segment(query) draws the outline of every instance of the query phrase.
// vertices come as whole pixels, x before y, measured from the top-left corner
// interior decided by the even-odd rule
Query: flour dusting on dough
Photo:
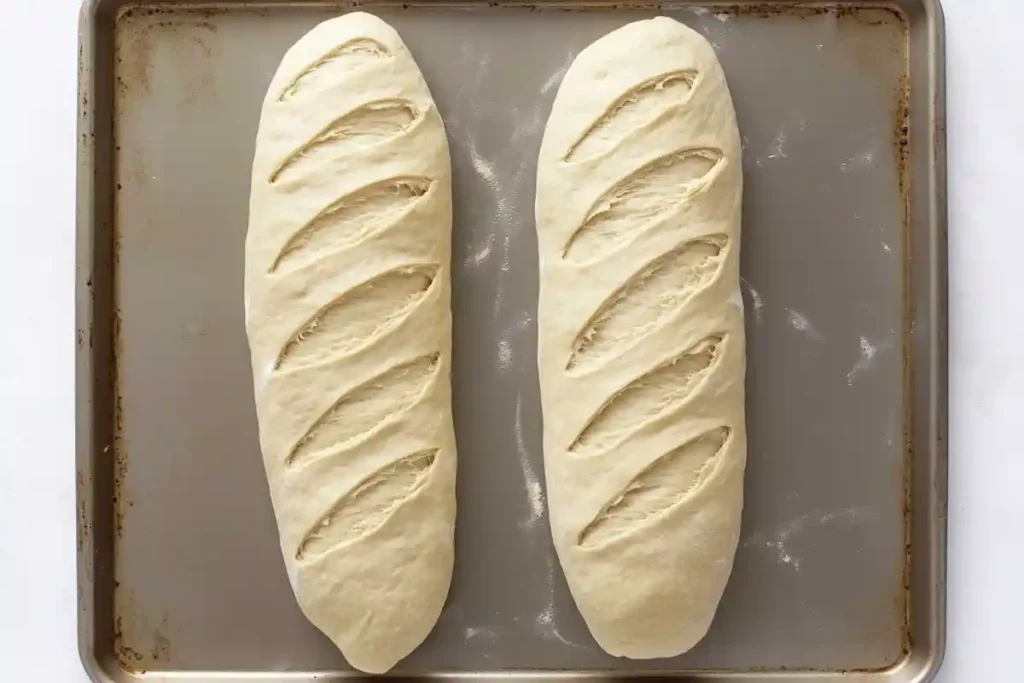
[[[738,286],[735,291],[731,294],[728,300],[730,304],[739,308],[742,313],[744,310],[744,304],[741,291]]]
[[[275,363],[272,361],[264,365],[256,378],[255,385],[255,396],[258,398],[263,392],[274,370]]]

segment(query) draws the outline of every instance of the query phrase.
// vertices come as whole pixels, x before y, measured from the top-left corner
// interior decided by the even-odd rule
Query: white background
[[[0,661],[7,681],[86,681],[76,652],[76,626],[73,384],[75,327],[73,318],[77,21],[78,0],[4,0],[0,5],[0,279],[0,581]],[[938,680],[947,683],[1020,680],[1018,615],[1024,613],[1024,592],[1021,583],[1024,548],[1024,448],[1018,429],[1024,430],[1024,288],[1017,278],[1024,269],[1024,33],[1024,4],[1015,0],[945,0],[947,30],[950,257],[950,453],[948,653]]]

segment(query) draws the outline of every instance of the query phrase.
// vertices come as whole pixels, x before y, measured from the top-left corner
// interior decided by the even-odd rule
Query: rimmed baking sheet
[[[934,672],[942,652],[945,508],[945,284],[944,127],[941,14],[931,0],[905,0],[891,4],[620,5],[593,3],[362,3],[398,28],[428,80],[449,133],[454,177],[454,403],[459,453],[457,567],[447,608],[430,639],[398,668],[409,675],[690,673],[698,681],[728,673],[745,682],[806,670],[809,680],[920,680]],[[309,27],[347,7],[305,2],[134,5],[120,0],[91,0],[82,14],[78,300],[78,428],[80,624],[82,654],[93,678],[159,677],[251,681],[279,672],[294,681],[346,674],[347,666],[333,646],[300,615],[283,570],[258,445],[242,313],[242,263],[253,141],[263,92],[284,50]],[[743,535],[733,575],[710,634],[693,652],[671,660],[635,662],[608,657],[595,646],[570,599],[547,534],[536,367],[536,238],[533,221],[534,165],[543,127],[561,76],[579,49],[616,26],[660,12],[693,26],[711,39],[727,72],[744,143],[743,278],[749,341],[748,410],[750,447]]]

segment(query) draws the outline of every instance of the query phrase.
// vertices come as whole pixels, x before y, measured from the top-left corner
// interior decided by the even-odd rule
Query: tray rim
[[[906,639],[903,656],[888,668],[876,670],[689,670],[678,674],[688,681],[723,680],[752,683],[798,679],[813,683],[898,681],[902,683],[924,683],[936,676],[945,655],[948,443],[948,303],[945,19],[940,0],[677,0],[666,2],[636,0],[620,4],[610,0],[498,0],[416,0],[404,3],[400,0],[258,0],[82,0],[79,13],[78,87],[76,146],[75,383],[75,428],[78,652],[87,676],[97,683],[138,679],[147,673],[125,670],[115,658],[113,613],[102,608],[98,593],[113,593],[113,569],[93,530],[114,523],[112,473],[119,465],[115,454],[103,457],[116,442],[114,424],[120,420],[115,405],[98,407],[97,383],[114,381],[118,318],[113,311],[110,336],[97,329],[97,307],[110,306],[114,296],[110,275],[116,262],[112,249],[106,255],[96,247],[97,227],[112,220],[112,201],[97,196],[101,168],[114,149],[113,131],[97,127],[97,99],[113,93],[113,85],[97,79],[97,40],[107,21],[111,32],[124,11],[133,5],[164,6],[182,9],[261,8],[291,4],[352,9],[361,5],[508,8],[531,6],[622,7],[633,9],[692,6],[766,10],[831,7],[896,9],[911,26],[905,8],[913,5],[923,16],[927,58],[927,143],[922,151],[929,169],[924,212],[930,228],[924,249],[927,259],[925,272],[906,275],[906,293],[921,285],[929,310],[938,315],[924,332],[905,342],[907,402],[913,412],[907,429],[906,578]],[[536,681],[559,681],[574,677],[623,678],[617,672],[495,672],[433,674],[438,678],[524,677]],[[226,672],[163,672],[162,680],[224,680]],[[282,679],[301,680],[363,677],[357,673],[332,676],[330,672],[276,673]],[[237,683],[268,681],[266,672],[231,672],[227,677]],[[671,672],[640,672],[627,677],[672,677]],[[103,271],[104,260],[110,262],[109,274]]]

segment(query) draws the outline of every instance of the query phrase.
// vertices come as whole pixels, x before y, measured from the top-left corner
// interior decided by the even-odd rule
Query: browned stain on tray
[[[130,139],[129,131],[119,130],[118,124],[127,110],[142,106],[155,94],[152,89],[155,78],[162,83],[169,77],[179,82],[179,109],[200,106],[203,95],[212,93],[216,83],[205,66],[214,54],[210,37],[218,28],[204,19],[204,15],[169,7],[130,7],[119,15],[115,29],[113,163],[115,183],[111,189],[118,193],[145,190],[154,179],[152,170],[138,149],[121,145],[121,138]],[[129,555],[130,534],[126,529],[135,506],[131,482],[131,456],[125,436],[126,410],[124,390],[125,380],[120,371],[125,346],[123,316],[116,283],[111,291],[109,380],[112,391],[112,440],[97,451],[97,458],[107,461],[112,475],[112,542],[114,576],[118,578]],[[162,667],[172,661],[172,629],[167,609],[156,619],[128,588],[115,578],[112,583],[114,616],[112,631],[114,658],[123,670],[137,674]],[[117,205],[121,199],[115,194],[114,222],[111,241],[111,256],[116,280],[125,240],[138,237],[144,225],[125,222]],[[175,53],[175,72],[169,75],[164,70],[169,62],[165,52],[170,49]]]
[[[115,567],[119,558],[125,510],[129,500],[126,490],[126,483],[128,472],[128,458],[122,434],[124,421],[123,414],[123,403],[118,372],[122,348],[121,330],[122,326],[120,313],[116,308],[116,301],[112,319],[112,340],[113,358],[110,381],[114,391],[114,406],[113,443],[105,445],[101,454],[102,459],[111,459],[113,463],[114,495],[114,551]],[[120,250],[115,240],[115,254]]]
[[[749,3],[730,4],[718,6],[709,4],[709,8],[717,13],[733,16],[746,16],[758,18],[769,18],[782,15],[792,17],[803,18],[827,15],[839,18],[852,17],[865,26],[879,25],[882,21],[877,18],[869,18],[861,13],[865,11],[881,9],[899,14],[898,10],[885,3],[856,3],[817,4],[784,2],[747,2]]]
[[[912,347],[914,326],[913,296],[911,286],[911,269],[905,257],[902,277],[903,293],[902,301],[904,326],[902,336],[904,411],[903,495],[904,549],[903,588],[897,608],[902,612],[903,622],[901,641],[904,657],[909,656],[913,645],[910,625],[911,615],[911,584],[913,553],[912,533],[913,513],[913,466],[915,445],[912,432],[914,421],[914,401],[910,400],[913,395],[914,355]],[[896,160],[902,216],[903,254],[912,254],[910,219],[910,91],[907,65],[894,94],[892,143]]]
[[[119,586],[115,590],[115,606],[116,614],[114,622],[114,639],[115,655],[120,666],[124,669],[130,671],[139,671],[146,657],[129,643],[134,641],[137,627],[137,610],[133,596],[129,592],[121,590]]]
[[[76,471],[77,529],[77,552],[81,557],[87,580],[92,583],[94,575],[94,559],[92,549],[93,523],[88,504],[87,489],[91,487],[91,482],[87,480],[88,475],[81,468]]]
[[[162,610],[157,621],[147,614],[131,592],[119,588],[116,593],[116,616],[114,622],[114,650],[119,665],[128,672],[143,673],[148,670],[157,669],[171,661],[172,653],[170,613],[167,609]]]
[[[125,644],[122,639],[123,627],[123,618],[119,616],[115,619],[114,634],[115,655],[119,665],[124,670],[142,673],[145,670],[140,668],[140,664],[144,661],[143,655],[130,646]]]
[[[172,7],[146,6],[133,6],[122,11],[117,20],[117,43],[114,56],[118,94],[123,95],[150,91],[155,49],[158,43],[176,49],[188,49],[190,44],[209,54],[209,44],[201,37],[201,32],[217,33],[217,26],[207,20],[208,14],[201,11],[182,12]]]
[[[172,74],[160,74],[160,79],[176,82],[179,98],[177,106],[181,109],[195,108],[202,105],[203,100],[214,93],[216,86],[215,73],[209,69],[214,48],[211,38],[218,30],[203,12],[182,12],[171,7],[156,7],[134,6],[122,11],[117,20],[114,58],[116,91],[115,108],[124,110],[141,105],[151,94],[151,84],[158,61],[165,70],[168,64],[174,64]],[[137,150],[124,149],[119,144],[115,148],[115,167],[119,168],[117,190],[139,188],[155,179]],[[158,58],[157,49],[174,51],[174,61]],[[121,137],[115,130],[115,138]]]

